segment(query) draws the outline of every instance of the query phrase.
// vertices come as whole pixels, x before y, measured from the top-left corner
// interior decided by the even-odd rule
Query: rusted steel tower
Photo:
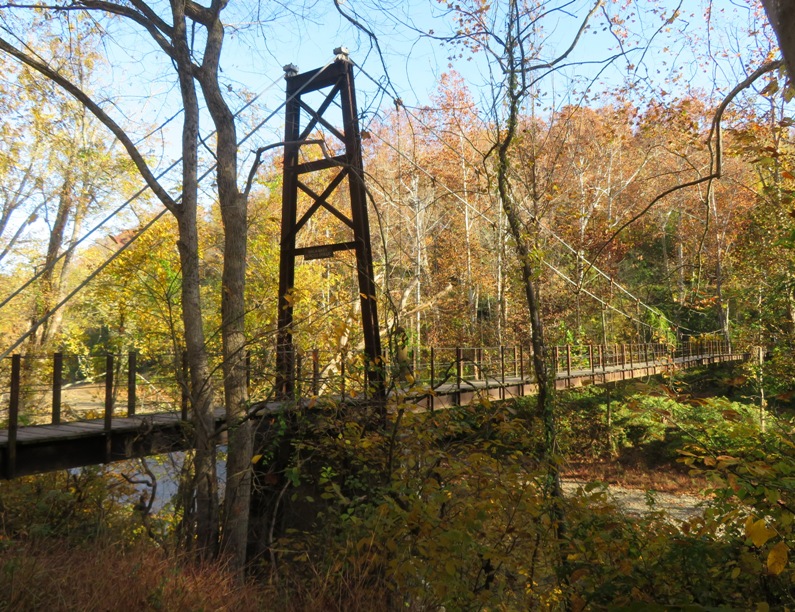
[[[295,354],[292,335],[293,309],[290,295],[294,287],[296,257],[303,256],[305,260],[332,257],[337,251],[350,250],[355,251],[369,384],[376,398],[384,398],[384,384],[374,275],[361,147],[361,141],[353,77],[353,67],[344,48],[335,49],[336,60],[328,66],[299,74],[293,65],[286,66],[286,106],[282,212],[277,350],[277,396],[282,399],[293,399],[295,387]],[[309,220],[323,208],[351,230],[352,241],[296,247],[296,239]],[[350,217],[329,202],[330,196],[346,181],[349,187]],[[313,173],[313,184],[331,169],[338,171],[319,194],[309,187],[304,177]],[[325,155],[322,159],[300,162],[301,147],[319,146]],[[324,116],[330,109],[342,111],[342,131]],[[304,99],[309,94],[327,89],[325,96],[315,108]],[[309,197],[310,205],[298,219],[299,190]],[[336,141],[332,143],[310,138],[315,130],[322,130],[325,136]],[[337,149],[341,142],[345,153],[331,156],[327,151]],[[301,127],[302,111],[308,118],[306,125]]]

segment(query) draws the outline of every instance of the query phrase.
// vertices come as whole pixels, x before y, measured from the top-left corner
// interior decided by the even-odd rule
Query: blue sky
[[[445,4],[432,0],[340,0],[342,9],[360,20],[376,35],[383,53],[383,63],[369,37],[342,18],[331,0],[321,0],[298,7],[291,3],[288,10],[275,3],[231,3],[225,15],[228,26],[222,78],[231,108],[237,109],[254,94],[263,94],[248,119],[255,122],[276,111],[261,131],[243,146],[244,151],[283,139],[283,113],[278,109],[284,98],[282,65],[295,62],[304,71],[330,62],[334,46],[346,45],[353,59],[373,78],[383,83],[387,74],[395,93],[408,106],[427,105],[440,75],[453,67],[466,79],[475,100],[486,106],[492,94],[489,83],[496,65],[488,53],[469,53],[442,43],[421,33],[443,36],[453,31],[455,23]],[[542,113],[564,104],[580,102],[586,94],[591,104],[604,103],[603,91],[631,82],[636,86],[628,95],[641,104],[664,91],[677,96],[694,87],[713,94],[716,98],[742,78],[744,68],[757,62],[767,41],[761,36],[748,36],[748,30],[764,31],[755,20],[750,5],[738,0],[711,0],[713,22],[707,25],[703,11],[709,0],[625,0],[613,1],[595,14],[591,27],[570,56],[570,66],[544,78],[537,88]],[[127,23],[118,19],[106,24],[108,35],[102,44],[111,66],[101,77],[103,93],[115,100],[112,112],[134,133],[145,134],[164,123],[168,126],[147,138],[143,147],[161,169],[178,157],[180,119],[168,122],[178,111],[180,99],[173,71],[146,33],[133,31]],[[542,3],[546,9],[561,8],[544,17],[534,39],[540,43],[539,61],[551,59],[567,47],[594,0],[550,0]],[[391,100],[370,79],[357,75],[359,105],[365,124],[382,108],[392,107]],[[498,31],[506,2],[496,2],[491,12]],[[620,43],[627,54],[607,66],[602,61],[618,52]],[[273,14],[261,14],[256,7],[273,8]],[[625,22],[607,26],[608,16]],[[628,37],[619,43],[622,27]]]

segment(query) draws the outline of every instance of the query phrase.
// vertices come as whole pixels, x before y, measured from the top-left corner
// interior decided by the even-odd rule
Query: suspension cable
[[[647,304],[590,261],[555,232],[544,224],[536,216],[531,214],[531,218],[542,230],[546,232],[567,249],[600,275],[632,300],[656,316],[661,318],[674,328],[696,333],[701,333],[674,322],[667,317],[661,311]],[[440,136],[433,127],[429,126],[413,113],[404,105],[400,104],[404,112],[436,137],[438,141],[455,155],[461,158],[464,164],[473,165]],[[396,149],[376,134],[376,138],[394,150],[401,156],[411,163],[433,181],[443,186],[449,193],[460,201],[466,206],[471,207],[468,203],[433,175]],[[383,87],[378,80],[368,74],[361,66],[357,66],[361,72],[373,83],[388,95],[392,95]],[[476,209],[472,208],[473,211],[493,225],[493,221]],[[578,291],[585,291],[581,283],[574,283]]]
[[[118,207],[100,221],[85,234],[73,243],[48,264],[44,266],[29,279],[0,302],[0,311],[12,300],[45,274],[53,269],[60,260],[73,252],[76,248],[148,190],[150,186],[146,185],[137,191]],[[236,118],[278,83],[284,77],[277,77],[255,96],[241,107],[232,117]],[[162,179],[182,162],[182,156],[156,175],[156,180]],[[157,128],[151,131],[149,135],[156,132],[172,121],[181,111],[179,111],[166,120]],[[262,122],[247,135],[246,139],[252,135],[265,122]],[[209,139],[215,134],[216,130],[212,130],[203,140]],[[269,115],[269,118],[273,116],[281,107]]]
[[[112,254],[71,292],[55,306],[43,315],[40,319],[33,323],[30,329],[16,340],[10,347],[0,354],[0,359],[4,358],[37,331],[39,327],[70,300],[114,260],[125,251],[167,212],[167,208],[162,208],[158,214],[144,226],[139,229],[124,245]],[[239,143],[240,145],[247,140],[268,121],[274,117],[282,108],[299,95],[327,68],[337,59],[335,58],[328,62],[289,97],[282,102],[262,121],[257,124]],[[199,184],[217,168],[217,162],[211,165],[197,180]],[[258,95],[262,95],[283,77],[278,77]],[[233,116],[236,117],[256,100],[252,99]],[[181,200],[181,195],[175,200],[178,204]],[[143,193],[146,189],[141,189],[137,195]],[[124,206],[131,202],[132,198],[123,205]]]

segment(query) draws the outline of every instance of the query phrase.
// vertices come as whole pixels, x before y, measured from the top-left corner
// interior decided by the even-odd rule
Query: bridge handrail
[[[467,381],[483,381],[503,385],[507,382],[533,382],[532,353],[521,346],[423,347],[420,352],[409,351],[407,360],[384,357],[383,366],[388,373],[387,379],[396,387],[434,388],[453,383],[459,388]],[[658,342],[646,343],[570,344],[547,347],[549,368],[557,376],[572,377],[575,373],[604,372],[611,368],[623,368],[663,363],[687,362],[733,354],[726,341],[711,339],[684,342],[677,346]],[[307,352],[296,352],[296,394],[327,395],[340,397],[367,394],[367,371],[362,356],[352,351],[345,356],[314,349]],[[126,406],[121,406],[127,416],[135,415],[139,407],[139,381],[145,381],[140,370],[137,352],[126,353],[126,382],[115,380],[120,373],[124,373],[123,355],[104,354],[105,372],[94,377],[103,379],[104,387],[103,417],[108,428],[120,402],[116,396],[120,387],[127,386]],[[261,365],[272,360],[273,350],[248,353],[246,360],[249,383],[264,384],[264,389],[273,384],[273,373]],[[61,420],[61,394],[65,354],[55,352],[52,356],[52,398],[51,423],[58,424]],[[19,397],[22,375],[22,356],[11,356],[9,411],[9,425],[19,418]],[[171,402],[186,420],[189,415],[189,399],[186,386],[179,383]],[[186,377],[187,366],[183,356],[180,377]],[[44,359],[40,355],[29,359]]]

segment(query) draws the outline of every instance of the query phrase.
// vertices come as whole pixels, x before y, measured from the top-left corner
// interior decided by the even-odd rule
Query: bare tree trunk
[[[762,0],[762,4],[778,40],[790,79],[795,75],[795,0]]]
[[[200,293],[199,240],[197,226],[198,178],[199,107],[193,72],[184,4],[181,0],[171,0],[175,64],[178,75],[184,111],[182,138],[182,150],[183,154],[182,173],[183,188],[181,205],[174,211],[178,221],[179,235],[178,244],[182,269],[183,320],[189,373],[192,419],[195,430],[196,444],[194,475],[196,487],[196,523],[198,552],[202,558],[212,558],[217,554],[218,538],[218,497],[216,467],[216,444],[212,392],[205,341]]]
[[[716,292],[720,330],[727,345],[730,341],[729,316],[728,304],[724,298],[723,289],[723,279],[724,243],[725,234],[722,229],[718,213],[717,203],[714,190],[710,189],[707,195],[709,204],[715,227],[715,240],[716,256],[715,265]]]
[[[236,570],[243,570],[246,558],[251,492],[253,442],[251,424],[247,413],[248,395],[245,359],[246,346],[245,325],[245,281],[247,246],[247,198],[239,189],[237,183],[237,157],[238,147],[234,117],[221,94],[218,76],[220,54],[224,36],[224,29],[219,16],[226,2],[212,3],[211,16],[205,23],[208,32],[203,64],[197,75],[217,132],[217,145],[216,149],[218,194],[224,230],[224,259],[222,277],[222,324],[224,391],[227,424],[229,428],[226,490],[225,494],[222,549]]]
[[[534,260],[531,248],[536,239],[525,230],[515,205],[509,179],[510,165],[509,152],[517,131],[522,94],[519,79],[516,52],[520,43],[513,30],[519,25],[517,0],[511,0],[509,10],[511,14],[509,31],[510,35],[506,43],[506,50],[511,68],[506,86],[507,94],[508,115],[504,134],[498,134],[499,143],[497,147],[498,161],[497,169],[498,191],[501,205],[513,239],[519,262],[525,295],[529,311],[532,334],[533,365],[538,387],[537,406],[544,425],[546,458],[551,459],[557,447],[557,426],[552,402],[550,381],[546,364],[546,350],[537,283],[538,273],[533,264]],[[555,460],[548,461],[550,497],[561,500],[562,494],[559,469]],[[555,504],[556,512],[561,513],[556,518],[558,529],[562,529],[562,508]]]

